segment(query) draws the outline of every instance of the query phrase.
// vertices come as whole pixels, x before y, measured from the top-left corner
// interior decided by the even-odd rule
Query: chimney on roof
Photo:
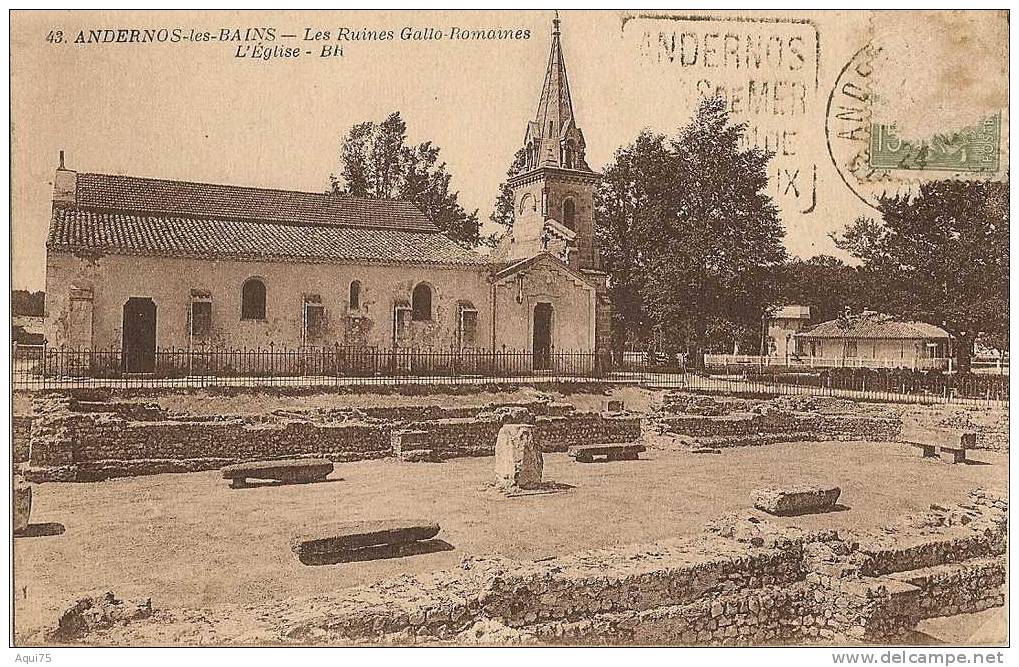
[[[66,169],[65,164],[64,151],[60,149],[59,156],[59,164],[55,174],[54,182],[53,203],[54,206],[61,206],[74,205],[76,202],[76,182],[77,172]]]

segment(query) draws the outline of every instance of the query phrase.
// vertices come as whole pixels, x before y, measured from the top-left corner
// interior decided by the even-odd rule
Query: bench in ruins
[[[334,470],[333,462],[326,459],[310,459],[275,460],[248,462],[230,465],[222,468],[222,478],[232,480],[231,488],[243,488],[248,486],[248,479],[271,480],[284,484],[307,483],[322,481]]]
[[[291,543],[293,550],[302,562],[309,564],[331,563],[389,557],[396,555],[407,555],[427,552],[425,548],[441,530],[438,523],[419,520],[379,520],[375,521],[345,522],[316,529],[313,534],[304,534],[294,537]]]
[[[568,454],[578,462],[585,463],[591,463],[598,459],[607,461],[638,460],[640,453],[646,451],[645,446],[634,443],[620,443],[618,444],[600,444],[572,446],[568,450]]]
[[[917,425],[904,425],[900,433],[899,440],[922,450],[922,457],[927,458],[940,458],[944,461],[952,463],[966,463],[966,449],[976,447],[976,433],[972,431],[937,427],[929,427]]]

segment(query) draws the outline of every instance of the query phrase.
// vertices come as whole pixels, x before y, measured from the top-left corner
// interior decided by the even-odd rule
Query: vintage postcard
[[[899,663],[960,646],[968,662],[1000,662],[1008,640],[1009,194],[1009,11],[549,10],[493,11],[14,11],[10,13],[11,399],[11,646],[25,662],[56,647],[504,646],[825,647],[836,662],[877,661],[893,645]]]

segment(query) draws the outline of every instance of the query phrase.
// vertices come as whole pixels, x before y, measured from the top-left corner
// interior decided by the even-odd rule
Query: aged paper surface
[[[996,216],[1009,171],[1008,14],[1004,11],[419,11],[271,12],[14,11],[11,16],[11,125],[12,287],[37,305],[15,313],[13,640],[18,646],[367,645],[999,645],[1007,641],[1004,555],[1008,440],[1007,333],[996,338],[979,302],[917,312],[869,294],[824,309],[797,290],[757,295],[775,275],[729,263],[742,246],[713,243],[763,216],[776,222],[775,255],[754,265],[771,269],[821,255],[872,270],[846,230],[860,219],[880,225],[891,200],[925,197],[929,183]],[[744,178],[707,178],[726,154],[722,137],[695,135],[699,105],[713,98],[740,133],[739,150],[761,149],[761,210],[698,209],[702,193]],[[694,305],[647,293],[632,318],[622,285],[662,261],[658,284],[724,273],[751,296],[697,324]],[[648,254],[630,248],[656,189],[690,191],[659,214],[716,230]],[[1001,289],[983,252],[996,244],[1007,294],[1007,248],[988,236],[967,247],[969,266],[987,264],[987,294]],[[621,148],[639,155],[642,130],[676,139],[672,154],[624,164]],[[711,259],[682,270],[699,237]],[[816,292],[848,293],[837,281]]]

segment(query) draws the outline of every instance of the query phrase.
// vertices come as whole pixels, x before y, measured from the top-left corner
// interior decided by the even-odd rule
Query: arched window
[[[354,280],[350,283],[349,290],[349,295],[348,308],[351,310],[359,310],[361,305],[361,284],[359,280]]]
[[[566,168],[571,169],[575,168],[576,164],[576,143],[571,139],[566,144],[564,152],[564,163]]]
[[[431,287],[424,283],[420,283],[414,289],[412,295],[412,319],[415,321],[430,321],[432,318],[432,291]]]
[[[262,320],[266,319],[266,288],[262,280],[255,278],[250,278],[242,284],[242,305],[241,320]]]
[[[575,204],[573,198],[566,198],[563,203],[563,224],[572,230],[576,230],[575,211]]]
[[[528,212],[532,212],[536,210],[536,198],[530,193],[526,193],[521,197],[519,213],[523,214]]]

